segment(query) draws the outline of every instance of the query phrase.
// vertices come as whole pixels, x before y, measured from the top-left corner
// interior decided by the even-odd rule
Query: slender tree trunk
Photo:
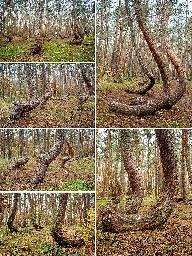
[[[129,180],[132,193],[130,197],[126,203],[126,211],[128,214],[131,213],[136,213],[140,207],[143,199],[144,194],[142,182],[138,169],[136,168],[131,149],[131,131],[129,130],[122,130],[120,131],[121,141],[121,145],[122,157],[124,165],[124,167],[128,175]]]

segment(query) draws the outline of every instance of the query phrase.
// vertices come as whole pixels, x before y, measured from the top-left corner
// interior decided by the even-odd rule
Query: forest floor
[[[83,157],[85,158],[71,159],[65,164],[66,168],[60,168],[59,158],[52,162],[48,168],[44,182],[39,185],[35,190],[48,191],[76,191],[80,190],[85,191],[93,191],[95,186],[95,177],[94,172],[95,162],[93,157]],[[31,190],[32,186],[31,181],[36,173],[36,163],[35,159],[30,159],[27,164],[15,170],[10,170],[9,167],[10,164],[7,159],[0,159],[0,190],[5,191],[16,191]]]
[[[177,204],[167,222],[161,227],[154,230],[138,231],[132,231],[120,233],[113,233],[103,232],[100,230],[97,231],[97,255],[118,256],[182,256],[187,256],[192,255],[192,205],[181,202]],[[148,208],[151,203],[146,201],[142,207],[142,211]],[[98,212],[97,217],[102,206],[97,207]]]
[[[26,113],[24,117],[17,121],[12,122],[7,122],[8,118],[11,114],[12,102],[8,99],[0,99],[0,127],[9,128],[42,128],[40,127],[49,128],[54,128],[52,127],[61,128],[90,128],[95,126],[95,101],[94,96],[90,96],[88,100],[83,104],[82,110],[77,110],[78,98],[72,97],[68,100],[52,99],[48,100],[46,104],[42,106],[38,106],[37,108],[33,110],[29,113]]]
[[[97,127],[104,127],[108,128],[113,127],[122,128],[132,128],[149,127],[153,128],[159,127],[174,128],[180,127],[180,128],[192,126],[192,82],[188,82],[186,91],[180,101],[169,110],[161,110],[157,111],[154,115],[144,116],[145,117],[128,116],[120,114],[116,114],[109,110],[109,98],[116,99],[120,102],[125,104],[129,104],[130,100],[139,97],[135,94],[129,94],[123,90],[129,86],[136,86],[138,81],[127,82],[120,84],[108,82],[103,80],[104,81],[100,81],[97,87]],[[157,98],[161,90],[162,84],[156,84],[154,88],[150,90],[148,94],[143,97],[146,99],[153,99],[155,95]]]
[[[58,246],[53,240],[51,234],[50,229],[46,228],[46,227],[42,229],[37,231],[32,227],[22,228],[18,228],[19,232],[15,233],[10,233],[7,227],[1,227],[0,238],[0,256],[37,256],[41,255],[52,256],[94,256],[95,249],[94,240],[89,240],[85,242],[85,245],[77,248],[62,248]],[[70,233],[74,233],[73,229]]]
[[[32,48],[34,43],[34,39],[25,40],[20,37],[15,37],[12,42],[7,42],[4,38],[0,38],[0,62],[94,62],[95,56],[95,49],[94,36],[90,35],[89,37],[85,37],[81,45],[69,45],[70,39],[62,39],[52,38],[49,42],[45,40],[43,44],[42,49],[39,53],[34,55],[30,54]]]

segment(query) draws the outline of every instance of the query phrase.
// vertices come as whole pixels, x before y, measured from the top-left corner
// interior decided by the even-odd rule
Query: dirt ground
[[[112,256],[156,256],[187,256],[192,255],[192,205],[181,202],[182,203],[178,203],[166,224],[161,227],[154,230],[140,231],[133,231],[121,233],[113,233],[101,232],[101,230],[97,230],[97,256],[101,256],[105,255]]]
[[[153,128],[158,127],[174,128],[179,127],[181,128],[186,127],[192,127],[192,88],[191,83],[187,85],[187,89],[184,95],[177,104],[173,106],[171,110],[159,110],[153,115],[143,117],[129,116],[114,113],[109,110],[109,98],[116,99],[120,102],[125,104],[129,104],[130,99],[136,98],[138,96],[134,94],[129,94],[125,92],[123,88],[106,88],[102,89],[100,86],[97,90],[97,127],[116,128],[134,128],[149,127]],[[155,95],[157,98],[161,89],[159,87],[154,87],[144,98],[152,99]]]
[[[39,185],[35,190],[39,190],[46,191],[44,190],[53,191],[59,190],[64,191],[68,190],[71,191],[84,190],[88,191],[94,190],[94,182],[95,178],[94,171],[94,159],[89,157],[81,159],[72,159],[66,163],[66,168],[60,168],[60,164],[59,159],[54,161],[49,167],[46,174],[44,182]],[[5,191],[16,191],[31,190],[32,186],[31,182],[36,173],[36,165],[35,160],[31,159],[26,165],[15,170],[11,170],[7,167],[6,169],[1,167],[0,180],[0,190]]]
[[[95,123],[95,106],[94,97],[91,96],[88,101],[84,103],[82,110],[77,110],[77,106],[78,102],[76,98],[64,101],[63,100],[53,99],[49,100],[46,104],[41,107],[39,106],[35,109],[30,112],[25,114],[20,120],[12,122],[7,122],[8,118],[6,117],[0,119],[0,126],[6,128],[42,128],[40,127],[47,128],[55,128],[53,127],[60,128],[87,128],[94,127]]]

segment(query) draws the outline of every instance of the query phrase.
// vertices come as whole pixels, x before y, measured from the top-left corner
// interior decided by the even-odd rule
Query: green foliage
[[[64,191],[79,191],[79,190],[83,191],[87,191],[90,190],[88,191],[94,190],[94,182],[91,181],[90,184],[86,181],[82,180],[71,180],[59,190]]]
[[[88,241],[89,239],[93,239],[95,235],[95,212],[93,208],[90,208],[87,212],[87,217],[85,221],[83,218],[83,234],[82,236],[85,241]]]
[[[9,60],[22,54],[29,51],[30,47],[29,45],[24,44],[18,45],[20,46],[12,44],[8,44],[5,46],[1,47],[0,56],[0,61]]]

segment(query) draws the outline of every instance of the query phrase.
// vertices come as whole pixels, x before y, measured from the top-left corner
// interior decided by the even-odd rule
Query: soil
[[[94,190],[94,182],[95,178],[94,171],[94,159],[87,157],[89,158],[77,159],[71,159],[66,163],[65,168],[60,168],[60,164],[59,159],[56,160],[51,163],[46,173],[45,179],[43,183],[39,184],[36,190],[40,190],[44,191],[47,190],[52,191],[61,190]],[[1,168],[0,179],[0,190],[5,191],[19,191],[28,190],[28,191],[32,190],[32,184],[31,182],[36,173],[36,164],[34,160],[30,159],[26,165],[19,168],[15,170],[11,170],[7,167],[8,168]]]
[[[39,127],[48,128],[55,128],[53,127],[62,128],[74,128],[72,127],[79,128],[77,127],[84,128],[89,128],[95,126],[95,118],[94,101],[94,97],[91,96],[88,101],[84,103],[82,110],[77,109],[78,99],[63,100],[55,99],[50,99],[44,106],[39,106],[35,109],[29,113],[25,113],[25,114],[20,120],[14,121],[8,121],[8,117],[0,119],[0,126],[6,128],[41,128]]]

